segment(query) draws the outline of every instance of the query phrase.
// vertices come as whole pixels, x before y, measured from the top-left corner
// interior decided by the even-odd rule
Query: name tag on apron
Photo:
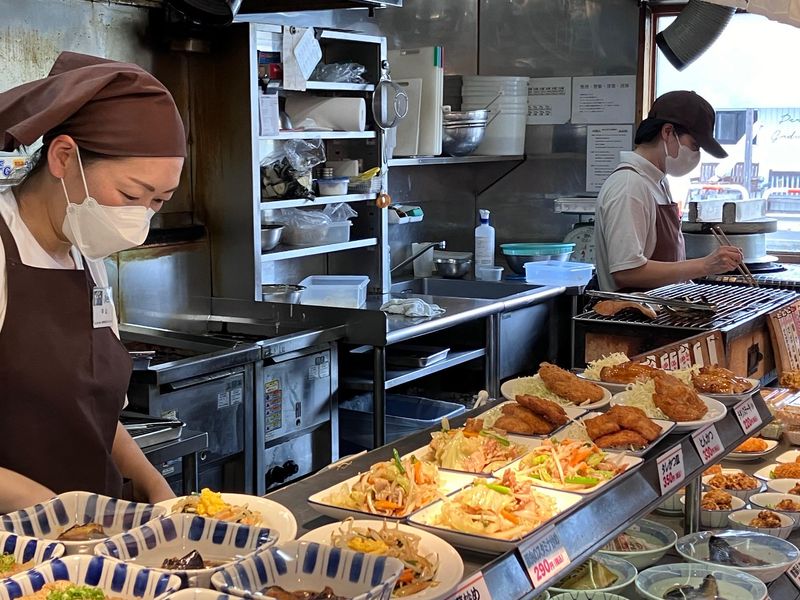
[[[92,307],[93,325],[94,329],[112,326],[114,318],[114,308],[111,296],[112,287],[102,287],[94,286],[92,296]]]

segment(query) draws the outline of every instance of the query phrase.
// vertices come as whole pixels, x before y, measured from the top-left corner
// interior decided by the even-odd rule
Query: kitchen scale
[[[579,220],[566,235],[563,240],[564,243],[574,243],[575,247],[569,260],[573,262],[579,262],[591,264],[595,263],[594,218],[597,196],[580,196],[578,197],[568,197],[556,199],[554,203],[554,209],[555,213],[578,215]]]

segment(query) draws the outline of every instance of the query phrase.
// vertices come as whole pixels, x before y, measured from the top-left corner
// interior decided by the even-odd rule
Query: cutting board
[[[413,156],[418,155],[420,126],[420,115],[422,84],[422,78],[403,80],[394,80],[408,96],[408,112],[405,118],[398,123],[397,130],[397,143],[394,149],[393,156]]]
[[[393,79],[422,79],[420,110],[418,154],[426,156],[437,156],[441,154],[442,129],[442,111],[444,79],[443,58],[442,48],[437,46],[413,49],[394,50],[389,52],[389,62]]]

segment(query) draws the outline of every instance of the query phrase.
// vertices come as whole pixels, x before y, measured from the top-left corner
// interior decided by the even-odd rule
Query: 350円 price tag
[[[570,563],[569,556],[553,526],[549,525],[542,532],[520,547],[520,551],[525,565],[528,571],[534,589],[539,587],[544,583],[565,569]]]
[[[762,424],[762,420],[758,411],[752,398],[748,398],[735,406],[734,409],[735,414],[744,433],[748,434],[754,431]]]
[[[692,439],[694,444],[703,463],[707,464],[723,453],[724,448],[716,428],[714,424],[710,424],[692,434]]]
[[[660,490],[663,497],[681,485],[685,477],[684,459],[682,450],[682,446],[679,445],[661,456],[657,460],[657,467]]]

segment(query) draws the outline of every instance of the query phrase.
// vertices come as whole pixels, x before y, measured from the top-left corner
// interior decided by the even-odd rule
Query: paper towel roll
[[[364,98],[328,98],[296,95],[286,99],[286,111],[296,128],[304,119],[313,119],[317,126],[336,130],[349,131],[364,131],[366,126],[366,104]]]

